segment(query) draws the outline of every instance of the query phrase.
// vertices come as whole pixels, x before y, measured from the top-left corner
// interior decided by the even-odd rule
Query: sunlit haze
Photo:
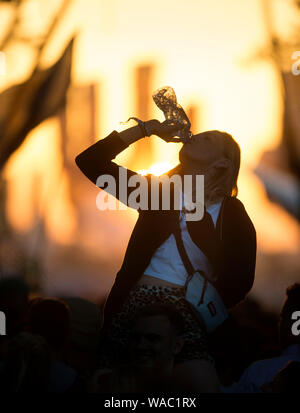
[[[154,90],[167,84],[174,88],[179,103],[185,108],[195,104],[197,111],[196,124],[199,132],[212,129],[217,129],[231,133],[241,146],[242,156],[242,167],[239,182],[239,197],[244,202],[257,230],[259,247],[266,251],[294,251],[299,242],[299,229],[294,220],[279,207],[268,201],[262,185],[251,171],[258,161],[263,151],[276,147],[281,137],[282,113],[283,109],[277,73],[271,61],[254,59],[255,51],[268,46],[268,35],[264,24],[261,2],[257,0],[210,0],[163,1],[113,0],[74,0],[42,60],[46,68],[60,56],[74,29],[78,32],[74,51],[72,81],[77,85],[93,83],[98,86],[96,111],[97,139],[103,138],[115,129],[119,131],[134,125],[134,121],[125,126],[119,123],[135,115],[134,76],[136,66],[146,64],[153,65],[152,86]],[[45,217],[48,235],[56,242],[67,244],[73,240],[76,229],[76,219],[68,194],[68,182],[64,171],[60,148],[60,134],[58,120],[52,117],[30,133],[25,142],[11,158],[4,171],[9,182],[7,213],[12,226],[20,232],[29,231],[37,218],[32,199],[37,199],[40,211]],[[24,80],[30,72],[32,55],[31,49],[16,44],[7,55],[8,74],[0,82],[1,90],[16,82]],[[155,160],[151,168],[145,168],[141,173],[149,172],[159,175],[177,164],[180,145],[165,142],[154,136]],[[28,1],[28,13],[34,9],[37,17],[29,20],[28,31],[39,32],[59,2],[49,2]],[[282,1],[275,1],[277,27],[284,34],[284,24],[290,16]],[[115,159],[122,165],[129,166],[134,144]],[[151,116],[163,121],[163,115],[152,101]],[[122,215],[125,222],[131,223],[137,216],[136,212],[128,211]],[[0,23],[9,17],[9,6],[0,19]],[[110,211],[108,215],[112,218],[120,211]],[[82,177],[87,187],[93,185]],[[90,208],[95,210],[95,203],[91,203]],[[102,212],[97,211],[100,222]],[[39,8],[34,7],[34,3],[40,3]],[[149,154],[144,153],[145,161]]]

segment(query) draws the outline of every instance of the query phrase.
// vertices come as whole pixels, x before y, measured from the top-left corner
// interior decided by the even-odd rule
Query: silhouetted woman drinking
[[[237,199],[237,182],[240,165],[240,148],[230,134],[214,130],[193,135],[189,141],[182,146],[179,155],[180,163],[166,174],[170,177],[175,174],[184,175],[204,175],[204,196],[205,206],[203,219],[196,221],[186,220],[186,211],[184,207],[180,210],[171,207],[170,210],[163,210],[160,203],[158,210],[151,210],[151,188],[149,190],[148,209],[138,208],[139,216],[129,241],[123,263],[106,301],[102,331],[103,340],[106,344],[102,359],[102,366],[112,367],[122,361],[122,356],[128,346],[129,334],[126,323],[139,308],[149,304],[164,303],[175,305],[184,317],[186,325],[183,348],[177,356],[174,371],[185,383],[190,383],[190,389],[202,392],[218,392],[218,382],[212,358],[209,353],[205,328],[198,321],[185,297],[184,287],[187,276],[187,272],[177,248],[174,235],[174,226],[179,221],[182,235],[191,261],[195,268],[201,268],[208,276],[212,271],[218,275],[215,285],[227,308],[231,308],[243,299],[252,287],[254,279],[256,252],[256,233],[252,223],[241,201]],[[83,173],[95,184],[100,175],[107,174],[112,175],[117,183],[116,197],[120,198],[118,189],[119,179],[119,167],[112,159],[134,142],[146,136],[156,135],[166,140],[180,128],[179,124],[172,124],[168,121],[163,122],[154,119],[120,132],[113,131],[109,136],[95,143],[76,157],[76,163]],[[127,179],[138,174],[127,169]],[[146,179],[151,187],[151,174],[147,175]],[[127,189],[129,195],[135,188]],[[145,355],[152,356],[144,349]],[[107,189],[103,184],[100,188]]]

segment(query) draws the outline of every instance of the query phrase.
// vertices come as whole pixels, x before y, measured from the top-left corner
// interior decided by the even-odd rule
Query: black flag
[[[66,99],[66,94],[70,81],[73,43],[74,37],[69,43],[59,60],[52,66],[45,70],[35,70],[29,79],[23,83],[10,87],[0,94],[0,170],[14,151],[20,146],[25,139],[27,134],[44,120],[57,114],[61,108],[65,107]]]

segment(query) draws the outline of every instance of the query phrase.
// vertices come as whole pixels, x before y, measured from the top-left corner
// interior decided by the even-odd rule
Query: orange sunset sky
[[[79,33],[75,43],[72,77],[73,83],[78,85],[90,83],[101,84],[101,92],[97,98],[97,135],[99,139],[106,136],[114,129],[121,130],[126,127],[118,123],[134,115],[133,73],[136,65],[150,63],[156,66],[152,90],[165,85],[173,86],[179,102],[183,107],[193,104],[198,106],[200,130],[219,129],[231,133],[242,147],[242,167],[239,182],[239,197],[243,202],[257,229],[259,249],[269,252],[286,251],[294,253],[299,250],[299,225],[285,211],[267,200],[263,186],[252,171],[264,150],[275,148],[281,137],[283,103],[281,99],[279,78],[272,61],[252,58],[258,50],[268,47],[269,39],[265,24],[262,0],[187,0],[183,1],[159,0],[146,1],[134,0],[73,0],[70,4],[65,16],[43,57],[43,63],[46,68],[57,59],[74,31]],[[62,161],[59,149],[59,127],[57,118],[51,118],[32,131],[20,149],[12,156],[5,169],[5,175],[9,182],[7,212],[10,223],[16,231],[24,232],[32,228],[34,217],[32,199],[32,189],[36,172],[40,175],[39,202],[43,209],[48,236],[57,243],[68,244],[73,239],[76,227],[74,211],[66,190],[67,180],[62,169]],[[26,78],[30,72],[32,61],[32,49],[16,43],[6,52],[7,74],[0,78],[0,90]],[[42,31],[51,15],[59,7],[60,1],[32,1],[24,7],[24,30],[33,35],[37,35]],[[297,16],[288,1],[275,0],[270,2],[275,30],[284,38],[290,35]],[[178,144],[168,144],[155,137],[156,164],[165,163],[161,168],[157,167],[160,172],[173,166],[178,162]],[[0,25],[4,28],[11,16],[10,6],[2,6]],[[131,227],[137,216],[136,212],[128,210],[123,217]],[[117,157],[117,161],[125,167],[131,147]],[[153,104],[153,116],[163,121],[163,115]],[[89,207],[96,209],[96,202]]]

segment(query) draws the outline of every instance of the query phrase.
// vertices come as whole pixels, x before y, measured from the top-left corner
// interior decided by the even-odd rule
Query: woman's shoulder
[[[247,227],[251,230],[255,232],[255,229],[252,221],[247,211],[245,206],[241,200],[236,197],[228,196],[224,198],[224,205],[223,203],[225,217],[230,219],[231,225],[236,224],[235,226],[241,227]]]
[[[243,202],[239,199],[237,197],[231,196],[225,196],[224,198],[224,202],[227,204],[232,206],[245,208]]]
[[[236,197],[228,196],[226,196],[223,201],[224,203],[224,208],[225,208],[232,211],[238,212],[245,213],[248,215],[245,207],[242,201]]]

